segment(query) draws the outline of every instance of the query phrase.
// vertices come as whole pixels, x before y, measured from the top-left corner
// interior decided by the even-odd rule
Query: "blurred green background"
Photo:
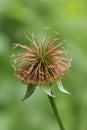
[[[60,33],[60,40],[65,39],[68,44],[73,57],[72,66],[70,70],[68,75],[63,79],[63,83],[65,87],[72,95],[66,95],[61,93],[54,87],[54,92],[56,96],[56,102],[62,119],[66,130],[87,130],[87,0],[0,0],[0,130],[58,130],[58,125],[49,103],[47,96],[38,88],[36,90],[32,96],[24,102],[21,102],[21,98],[22,99],[26,90],[26,85],[21,84],[15,77],[13,74],[13,70],[10,64],[10,60],[9,56],[16,52],[12,48],[12,44],[15,42],[20,42],[23,44],[29,44],[27,40],[26,40],[24,36],[24,32],[30,36],[32,32],[36,35],[39,42],[42,35],[42,38],[47,31],[43,28],[48,27],[52,27],[52,33],[56,31]],[[49,34],[51,39],[53,38],[53,34]]]

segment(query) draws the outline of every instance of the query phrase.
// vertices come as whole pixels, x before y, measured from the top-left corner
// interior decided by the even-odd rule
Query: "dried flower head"
[[[41,86],[42,90],[44,90],[48,95],[52,96],[51,91],[51,87],[48,85],[50,84],[54,82],[54,81],[58,81],[57,84],[61,86],[62,84],[60,82],[61,78],[66,74],[69,69],[71,65],[71,59],[68,51],[63,47],[63,43],[54,44],[58,41],[58,38],[54,38],[48,45],[45,44],[47,39],[47,36],[45,36],[41,44],[38,44],[38,43],[35,38],[34,34],[32,34],[32,41],[27,35],[26,37],[29,41],[31,44],[31,46],[27,46],[19,44],[14,44],[14,48],[19,47],[20,47],[26,50],[26,52],[16,54],[12,55],[12,65],[15,71],[15,74],[17,78],[18,79],[22,82],[28,85],[28,90],[26,95],[27,95],[26,97],[30,96],[34,90],[37,85]],[[62,90],[61,89],[62,87],[59,89],[66,92],[67,92],[66,90],[62,89]]]

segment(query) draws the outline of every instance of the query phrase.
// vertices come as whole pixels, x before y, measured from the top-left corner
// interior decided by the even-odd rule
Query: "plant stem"
[[[65,130],[61,119],[56,105],[54,98],[50,96],[48,96],[51,106],[56,117],[56,118],[61,130]]]

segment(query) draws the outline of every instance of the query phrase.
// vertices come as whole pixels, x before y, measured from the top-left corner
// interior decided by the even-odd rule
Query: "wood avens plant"
[[[44,37],[42,42],[40,45],[36,40],[34,34],[32,34],[32,39],[30,39],[27,35],[26,37],[29,41],[29,46],[19,44],[18,42],[17,44],[15,43],[13,48],[20,47],[26,50],[27,51],[21,52],[23,53],[14,54],[10,57],[12,57],[12,65],[14,69],[15,73],[15,76],[23,83],[27,85],[27,91],[23,99],[24,100],[33,94],[33,93],[37,86],[39,86],[42,90],[44,92],[48,95],[51,105],[56,117],[59,124],[61,130],[64,130],[64,127],[59,115],[54,99],[55,96],[53,95],[52,90],[52,85],[55,81],[56,85],[60,91],[65,93],[70,94],[70,93],[65,90],[62,84],[61,80],[66,74],[71,66],[71,57],[69,51],[64,47],[62,41],[61,43],[57,43],[58,41],[58,36],[51,41],[50,43],[46,44],[47,36]]]

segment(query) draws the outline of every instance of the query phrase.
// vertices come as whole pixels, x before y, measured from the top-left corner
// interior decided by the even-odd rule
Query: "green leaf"
[[[66,90],[65,90],[62,84],[61,80],[58,80],[57,82],[57,86],[60,91],[67,94],[71,94]]]
[[[51,84],[43,84],[45,85],[41,85],[41,88],[44,93],[52,97],[56,97],[52,94],[52,89],[50,85]]]
[[[28,86],[27,85],[27,90],[25,95],[23,99],[21,100],[23,101],[32,95],[36,87],[32,85]]]

